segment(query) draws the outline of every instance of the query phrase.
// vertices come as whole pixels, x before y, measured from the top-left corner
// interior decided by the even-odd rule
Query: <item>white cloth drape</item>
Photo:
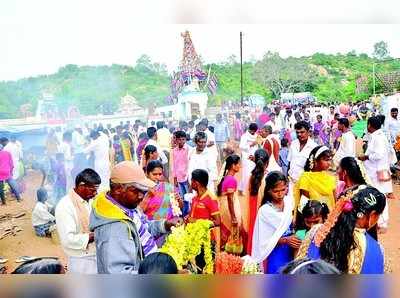
[[[283,212],[279,212],[268,204],[261,206],[257,214],[257,216],[253,234],[253,243],[251,257],[255,262],[260,263],[264,261],[268,257],[275,247],[282,236],[289,227],[292,221],[293,201],[293,197],[286,196],[284,199],[284,208]]]

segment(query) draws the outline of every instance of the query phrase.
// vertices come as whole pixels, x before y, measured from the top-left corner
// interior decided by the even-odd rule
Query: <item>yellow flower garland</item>
[[[214,268],[211,245],[211,240],[210,229],[212,222],[207,220],[198,220],[194,223],[189,223],[186,227],[180,226],[172,229],[172,233],[168,236],[164,245],[159,251],[168,254],[175,260],[179,270],[190,262],[194,262],[195,257],[201,253],[202,247],[204,251],[204,257],[206,264],[204,272],[212,275]]]

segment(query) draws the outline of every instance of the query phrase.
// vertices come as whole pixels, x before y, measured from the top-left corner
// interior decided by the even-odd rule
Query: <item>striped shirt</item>
[[[132,220],[135,225],[138,232],[143,250],[145,256],[150,255],[149,254],[157,252],[157,246],[155,241],[153,237],[149,231],[149,226],[147,218],[145,214],[137,209],[129,209],[121,205],[110,196],[106,195],[107,199],[120,208],[125,214],[127,216]]]

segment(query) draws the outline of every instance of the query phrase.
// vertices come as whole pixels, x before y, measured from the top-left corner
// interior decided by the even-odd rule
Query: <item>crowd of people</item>
[[[389,224],[388,199],[394,199],[392,177],[396,170],[400,125],[397,108],[393,107],[386,119],[377,108],[367,103],[325,106],[318,104],[293,105],[273,103],[260,110],[250,108],[244,116],[237,110],[222,109],[212,123],[208,118],[166,123],[162,121],[145,124],[140,121],[121,123],[115,127],[100,124],[77,126],[71,130],[49,129],[46,144],[46,152],[49,163],[48,183],[51,187],[41,187],[37,193],[37,203],[32,214],[34,230],[38,236],[48,236],[56,230],[68,261],[68,273],[178,273],[172,257],[158,252],[173,227],[203,219],[211,221],[213,251],[225,251],[259,263],[264,273],[285,273],[305,271],[299,269],[307,266],[331,273],[385,273],[384,252],[379,242],[379,235],[387,230]],[[5,181],[14,190],[12,172],[18,162],[16,145],[11,148],[3,140],[0,152],[0,171],[1,191]],[[20,200],[18,192],[14,191],[15,197]],[[51,196],[52,206],[47,202]]]

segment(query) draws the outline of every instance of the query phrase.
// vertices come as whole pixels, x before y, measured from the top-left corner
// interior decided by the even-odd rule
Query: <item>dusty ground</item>
[[[53,243],[50,238],[43,238],[37,237],[34,233],[31,222],[31,213],[35,200],[35,192],[40,183],[40,176],[34,172],[29,172],[26,178],[27,189],[23,196],[24,199],[22,203],[18,203],[14,200],[7,202],[7,206],[0,206],[0,215],[7,213],[15,214],[24,211],[27,213],[24,217],[14,220],[14,224],[23,229],[23,231],[19,232],[14,236],[8,236],[0,241],[0,256],[9,259],[7,266],[9,272],[19,265],[15,263],[15,259],[22,255],[37,256],[54,256],[59,257],[62,262],[65,263],[65,257],[60,246]],[[385,246],[386,257],[389,261],[393,273],[400,273],[400,200],[393,200],[389,202],[390,206],[390,221],[388,233],[381,235],[383,245]],[[4,227],[11,225],[10,221],[0,223],[0,236],[4,231]],[[400,187],[395,185],[395,194],[400,198]]]

